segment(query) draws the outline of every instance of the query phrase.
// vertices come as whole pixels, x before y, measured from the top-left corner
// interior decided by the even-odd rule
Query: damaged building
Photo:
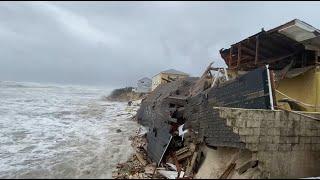
[[[220,50],[221,56],[228,66],[227,68],[213,67],[211,63],[200,78],[190,77],[159,85],[142,101],[141,106],[137,113],[137,120],[142,125],[148,127],[146,135],[147,144],[145,150],[149,163],[154,162],[165,177],[206,178],[298,178],[316,176],[320,176],[320,73],[319,69],[320,53],[320,31],[305,22],[296,19],[285,24],[267,31],[263,30],[258,33],[236,43],[229,48]]]
[[[275,87],[274,87],[276,99],[275,104],[282,108],[300,111],[319,112],[320,97],[317,95],[320,90],[320,74],[318,66],[320,62],[320,31],[305,22],[296,19],[285,24],[268,31],[262,31],[239,42],[234,44],[228,49],[219,50],[222,57],[230,70],[235,72],[244,71],[246,72],[269,63],[270,68],[273,72]]]

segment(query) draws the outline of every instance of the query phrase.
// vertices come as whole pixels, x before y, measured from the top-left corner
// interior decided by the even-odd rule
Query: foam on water
[[[138,125],[128,118],[133,115],[125,111],[126,103],[114,103],[105,101],[100,98],[107,94],[106,90],[80,87],[48,86],[42,86],[38,84],[7,82],[0,82],[0,178],[111,178],[111,173],[113,169],[118,162],[125,161],[132,152],[128,138],[137,130]],[[115,132],[118,129],[122,129],[120,133]]]

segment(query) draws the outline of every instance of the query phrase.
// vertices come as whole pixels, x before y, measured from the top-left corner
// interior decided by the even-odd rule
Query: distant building
[[[188,77],[189,75],[186,73],[172,69],[168,69],[170,70],[163,71],[159,73],[152,78],[152,91],[159,85],[165,83],[173,81],[177,79],[180,79]]]
[[[145,93],[150,92],[152,83],[152,80],[149,78],[145,77],[143,78],[139,80],[138,79],[137,85],[137,89],[136,87],[134,91],[136,92]]]

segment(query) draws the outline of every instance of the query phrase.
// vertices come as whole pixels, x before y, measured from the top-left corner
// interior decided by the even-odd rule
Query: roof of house
[[[139,81],[147,81],[145,80],[151,81],[151,79],[147,77],[144,77],[138,80]]]
[[[160,72],[161,73],[174,74],[183,75],[187,75],[189,74],[173,69],[170,69]]]
[[[233,43],[229,49],[221,49],[220,54],[225,61],[229,68],[244,69],[253,69],[267,63],[276,68],[274,69],[280,69],[290,63],[295,56],[299,56],[306,50],[320,49],[320,30],[319,30],[300,20],[294,18],[294,20],[267,31],[262,30],[262,31],[255,34],[234,44]],[[300,67],[303,62],[297,62],[296,65]],[[312,65],[313,62],[307,62],[307,65]]]

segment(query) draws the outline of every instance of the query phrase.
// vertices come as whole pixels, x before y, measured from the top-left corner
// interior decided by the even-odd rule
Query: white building
[[[154,76],[153,75],[152,82],[152,91],[159,85],[165,83],[173,81],[177,79],[185,78],[189,76],[188,74],[183,72],[172,69],[168,69],[170,70],[163,71]]]
[[[136,92],[145,93],[152,91],[151,90],[152,80],[149,78],[145,77],[143,78],[139,80],[138,79],[137,85],[137,89],[136,87],[134,91]]]

